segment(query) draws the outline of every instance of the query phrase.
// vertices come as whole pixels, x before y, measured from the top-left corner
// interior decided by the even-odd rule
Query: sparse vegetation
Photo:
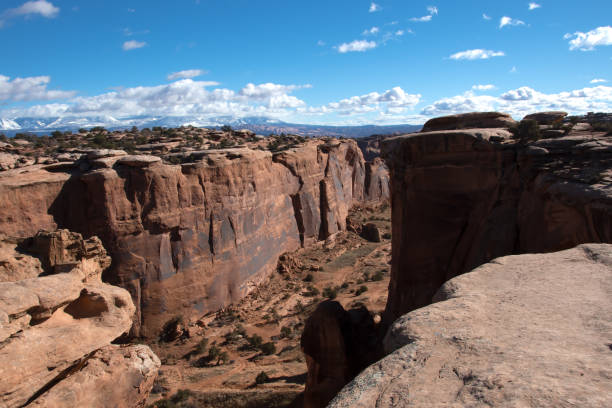
[[[369,291],[368,290],[367,286],[363,285],[362,284],[355,292],[355,296],[358,296],[367,291]]]
[[[266,372],[262,371],[256,376],[255,383],[258,384],[263,384],[269,381],[269,377]]]
[[[525,143],[538,140],[541,138],[540,130],[537,121],[528,119],[519,122],[517,126],[512,127],[509,129],[513,134],[515,139],[518,139],[521,143]]]

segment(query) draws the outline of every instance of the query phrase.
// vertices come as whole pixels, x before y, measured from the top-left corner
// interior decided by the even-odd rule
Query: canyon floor
[[[385,307],[389,280],[391,241],[390,209],[387,204],[377,208],[360,207],[353,210],[349,216],[352,230],[338,233],[327,240],[282,256],[277,271],[265,282],[239,303],[218,312],[205,315],[195,322],[182,323],[179,316],[168,325],[169,336],[178,338],[168,341],[159,340],[148,344],[162,361],[162,366],[148,403],[158,407],[174,406],[257,407],[287,407],[304,389],[307,370],[305,359],[300,348],[300,336],[306,320],[318,303],[327,298],[333,298],[347,309],[364,305],[373,315],[376,322]],[[357,234],[362,226],[369,223],[376,224],[380,233],[380,242],[373,242],[362,237],[365,233]]]

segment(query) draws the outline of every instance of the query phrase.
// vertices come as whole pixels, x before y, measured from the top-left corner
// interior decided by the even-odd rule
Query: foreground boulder
[[[535,120],[540,125],[551,125],[555,123],[560,123],[567,116],[567,112],[559,111],[549,111],[547,112],[540,112],[528,115],[523,118],[523,120]]]
[[[0,278],[0,385],[0,406],[15,407],[36,403],[45,406],[129,407],[138,405],[146,399],[160,364],[156,356],[145,346],[121,347],[109,344],[130,329],[135,309],[127,290],[101,282],[101,273],[111,262],[97,237],[84,241],[80,235],[67,231],[41,232],[31,239],[4,239],[0,246],[0,255],[17,254],[21,262],[8,262],[9,267]],[[116,385],[118,378],[125,382]],[[34,266],[30,272],[25,269]]]
[[[396,320],[385,338],[385,349],[391,354],[366,369],[333,400],[329,407],[337,408],[418,406],[423,407],[453,406],[538,407],[612,407],[612,258],[612,244],[589,244],[557,253],[524,255],[503,257],[447,282],[433,298],[434,304],[412,312]]]
[[[452,130],[474,128],[509,128],[517,123],[510,115],[497,112],[474,112],[447,116],[431,119],[424,124],[422,132],[438,131],[443,130]]]

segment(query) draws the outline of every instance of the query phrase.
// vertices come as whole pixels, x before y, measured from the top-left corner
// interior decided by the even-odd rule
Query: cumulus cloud
[[[124,42],[122,48],[126,51],[141,48],[146,46],[147,44],[146,42],[142,42],[134,40],[132,40]]]
[[[369,9],[370,14],[371,13],[376,12],[381,10],[381,6],[374,2],[371,2]]]
[[[530,2],[528,6],[528,7],[530,11],[533,10],[538,9],[536,8],[541,8],[541,5],[534,2]]]
[[[563,39],[571,39],[569,42],[570,45],[569,50],[593,51],[597,46],[612,45],[612,26],[602,26],[585,33],[583,32],[576,32],[573,34],[566,34]]]
[[[411,18],[410,20],[416,22],[428,22],[432,20],[433,16],[438,14],[438,10],[437,7],[433,6],[428,6],[430,7],[427,7],[428,14],[424,16]]]
[[[374,92],[359,96],[355,96],[343,99],[337,102],[332,102],[326,105],[318,107],[311,107],[300,109],[299,112],[310,114],[322,114],[337,113],[343,115],[352,115],[380,111],[391,113],[400,113],[407,109],[411,109],[420,102],[421,94],[408,94],[400,87],[395,87],[382,93]]]
[[[507,91],[498,96],[482,95],[475,94],[471,91],[453,97],[443,98],[424,108],[420,114],[432,117],[436,116],[476,111],[500,111],[509,113],[516,118],[521,118],[527,114],[539,111],[560,110],[572,113],[582,113],[590,111],[609,111],[612,107],[612,87],[600,86],[550,94],[543,93],[526,86]]]
[[[491,20],[491,17],[484,13],[483,12],[482,16],[484,20]]]
[[[378,33],[380,31],[378,27],[375,26],[369,29],[364,30],[363,35],[374,35]]]
[[[500,29],[506,26],[518,26],[525,25],[525,22],[522,21],[517,19],[511,19],[513,18],[507,16],[503,16],[500,20],[499,27]]]
[[[50,76],[43,76],[20,78],[15,78],[12,80],[6,76],[0,75],[0,101],[24,101],[45,100],[62,99],[74,96],[75,92],[70,91],[52,90],[46,89],[50,81]]]
[[[213,81],[197,81],[190,79],[183,79],[168,84],[156,86],[126,88],[90,97],[77,97],[61,104],[38,105],[27,108],[16,108],[5,110],[1,114],[8,117],[39,116],[90,116],[107,115],[115,117],[125,117],[143,115],[176,116],[186,116],[195,115],[201,117],[224,115],[242,116],[263,115],[281,116],[305,105],[303,101],[289,94],[296,90],[310,87],[310,85],[283,85],[270,83],[260,84],[248,84],[239,91],[221,88],[210,89],[220,84]],[[60,91],[47,91],[46,99],[54,99],[60,96],[66,97],[74,95],[65,93],[60,94],[48,93]],[[24,100],[41,99],[41,97],[20,97],[18,92],[13,92],[12,100]],[[5,78],[0,78],[0,99],[6,99],[4,87]]]
[[[195,78],[196,77],[206,74],[207,72],[203,70],[197,69],[190,69],[188,70],[184,70],[172,73],[167,76],[167,79],[171,81],[179,79]]]
[[[449,58],[456,60],[471,60],[488,59],[494,57],[505,56],[505,53],[501,51],[496,51],[481,49],[473,49],[471,50],[462,51],[451,55]]]
[[[6,21],[10,20],[10,19],[22,16],[26,17],[35,15],[39,15],[46,18],[55,18],[59,13],[60,9],[52,4],[52,3],[45,0],[38,0],[34,1],[29,1],[18,7],[5,10],[4,12],[0,13],[0,27],[2,27]]]
[[[597,78],[590,81],[591,84],[603,83],[605,83],[609,82],[605,79]]]
[[[339,53],[356,52],[362,52],[366,51],[370,49],[376,48],[377,43],[373,41],[359,40],[355,40],[349,43],[344,43],[338,46],[337,47]]]
[[[483,91],[491,90],[495,89],[495,86],[491,84],[487,84],[485,85],[477,84],[479,85],[474,85],[472,86],[472,90],[476,90]]]

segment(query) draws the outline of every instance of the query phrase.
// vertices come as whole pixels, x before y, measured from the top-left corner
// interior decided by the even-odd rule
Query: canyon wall
[[[7,234],[25,236],[42,229],[67,228],[87,236],[99,235],[113,259],[112,267],[104,274],[104,280],[128,289],[136,305],[136,316],[132,334],[151,337],[156,336],[164,323],[176,315],[198,316],[238,300],[276,268],[278,256],[344,229],[349,208],[356,203],[376,203],[388,194],[386,169],[378,164],[366,165],[355,141],[319,140],[277,153],[242,148],[191,152],[191,162],[180,165],[165,165],[155,156],[127,156],[121,152],[93,152],[79,162],[47,166],[32,166],[0,173],[0,226]]]
[[[556,251],[571,248],[582,243],[612,242],[612,139],[603,132],[595,132],[588,123],[578,123],[567,135],[536,141],[525,145],[512,140],[510,132],[505,128],[445,130],[418,133],[387,139],[382,142],[383,155],[389,167],[392,187],[393,259],[388,301],[384,319],[388,325],[401,315],[428,304],[440,286],[448,280],[500,256],[512,254]]]

